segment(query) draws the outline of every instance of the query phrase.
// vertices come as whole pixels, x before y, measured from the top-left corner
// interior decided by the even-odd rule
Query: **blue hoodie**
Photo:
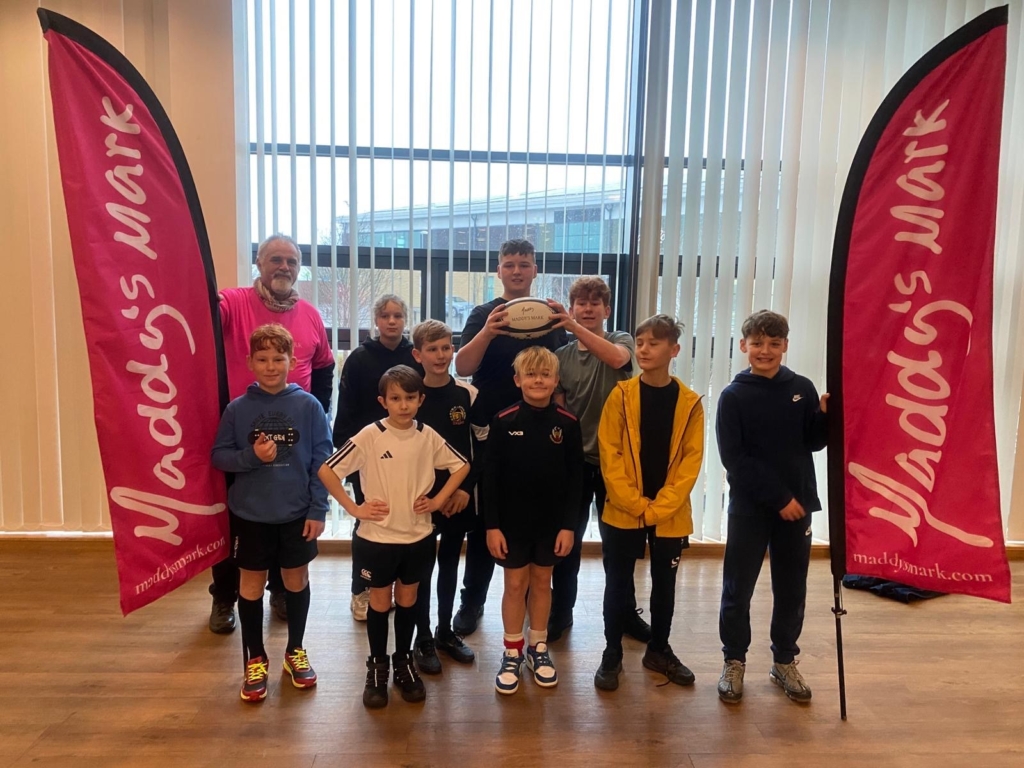
[[[217,469],[236,474],[228,492],[229,509],[238,517],[259,523],[280,524],[303,518],[324,522],[328,508],[328,493],[316,474],[333,449],[327,417],[319,401],[296,384],[290,384],[278,394],[269,394],[253,383],[243,395],[232,401],[223,413],[212,452],[212,463]],[[277,456],[272,463],[263,463],[256,455],[252,444],[262,431],[277,442]]]
[[[774,377],[768,378],[743,371],[720,394],[716,425],[718,446],[729,484],[729,513],[737,515],[777,515],[794,497],[808,513],[820,510],[812,452],[823,449],[828,441],[826,415],[820,411],[818,394],[810,380],[782,366]]]

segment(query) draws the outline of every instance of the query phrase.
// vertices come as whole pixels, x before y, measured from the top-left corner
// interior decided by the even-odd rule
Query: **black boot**
[[[693,685],[695,679],[693,672],[680,661],[670,646],[666,645],[663,650],[655,650],[649,644],[642,660],[643,667],[665,675],[670,682],[683,686]]]
[[[594,684],[599,690],[613,691],[617,689],[619,684],[619,676],[622,671],[622,652],[606,648],[603,655],[601,664],[594,677]]]
[[[453,630],[462,637],[466,637],[474,633],[478,626],[480,619],[484,612],[484,606],[470,606],[462,603],[451,624]]]
[[[235,608],[233,603],[220,601],[214,597],[209,622],[209,628],[211,632],[218,634],[228,634],[234,631],[236,624]]]
[[[440,674],[442,671],[442,666],[435,649],[435,642],[433,637],[426,637],[415,642],[413,655],[416,665],[421,673],[431,675]]]
[[[399,689],[404,700],[412,703],[424,701],[426,697],[425,687],[416,669],[411,652],[394,653],[392,657],[394,669],[394,683]]]
[[[390,663],[389,657],[385,655],[381,657],[368,657],[366,663],[367,673],[363,696],[363,704],[368,708],[381,708],[386,706],[388,702],[388,683]]]
[[[462,637],[457,634],[450,629],[444,630],[439,627],[435,633],[434,644],[436,650],[442,651],[459,663],[468,664],[472,663],[475,658],[475,653],[463,641]]]
[[[624,633],[634,639],[644,643],[649,643],[652,638],[652,631],[651,626],[641,617],[642,609],[638,608],[628,613],[624,622]]]

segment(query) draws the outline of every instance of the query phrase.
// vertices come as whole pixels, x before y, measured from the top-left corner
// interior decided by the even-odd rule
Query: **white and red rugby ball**
[[[545,300],[533,297],[524,297],[509,301],[504,305],[504,309],[507,313],[505,330],[514,337],[522,339],[530,339],[542,337],[553,330],[554,322],[553,317],[554,311]]]

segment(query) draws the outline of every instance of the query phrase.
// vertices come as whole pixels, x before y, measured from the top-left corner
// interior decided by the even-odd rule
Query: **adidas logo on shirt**
[[[390,451],[386,451],[385,453],[381,455],[380,459],[389,459],[394,458]]]

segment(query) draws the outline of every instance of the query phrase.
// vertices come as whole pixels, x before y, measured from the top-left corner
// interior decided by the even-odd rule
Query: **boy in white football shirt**
[[[370,647],[363,704],[371,709],[386,706],[388,699],[389,658],[387,654],[388,615],[393,599],[396,605],[395,624],[394,682],[407,702],[424,701],[426,692],[415,666],[411,649],[419,581],[428,574],[435,554],[431,513],[441,508],[469,473],[468,461],[431,428],[414,419],[425,396],[422,377],[408,366],[400,365],[390,369],[379,379],[380,402],[388,410],[388,417],[364,427],[323,464],[318,475],[328,491],[348,513],[361,521],[353,541],[353,558],[362,575],[370,582],[370,602],[367,620],[367,634]],[[341,479],[358,470],[365,501],[359,505],[345,493]],[[426,498],[434,484],[436,468],[451,472],[445,486],[432,498]]]

